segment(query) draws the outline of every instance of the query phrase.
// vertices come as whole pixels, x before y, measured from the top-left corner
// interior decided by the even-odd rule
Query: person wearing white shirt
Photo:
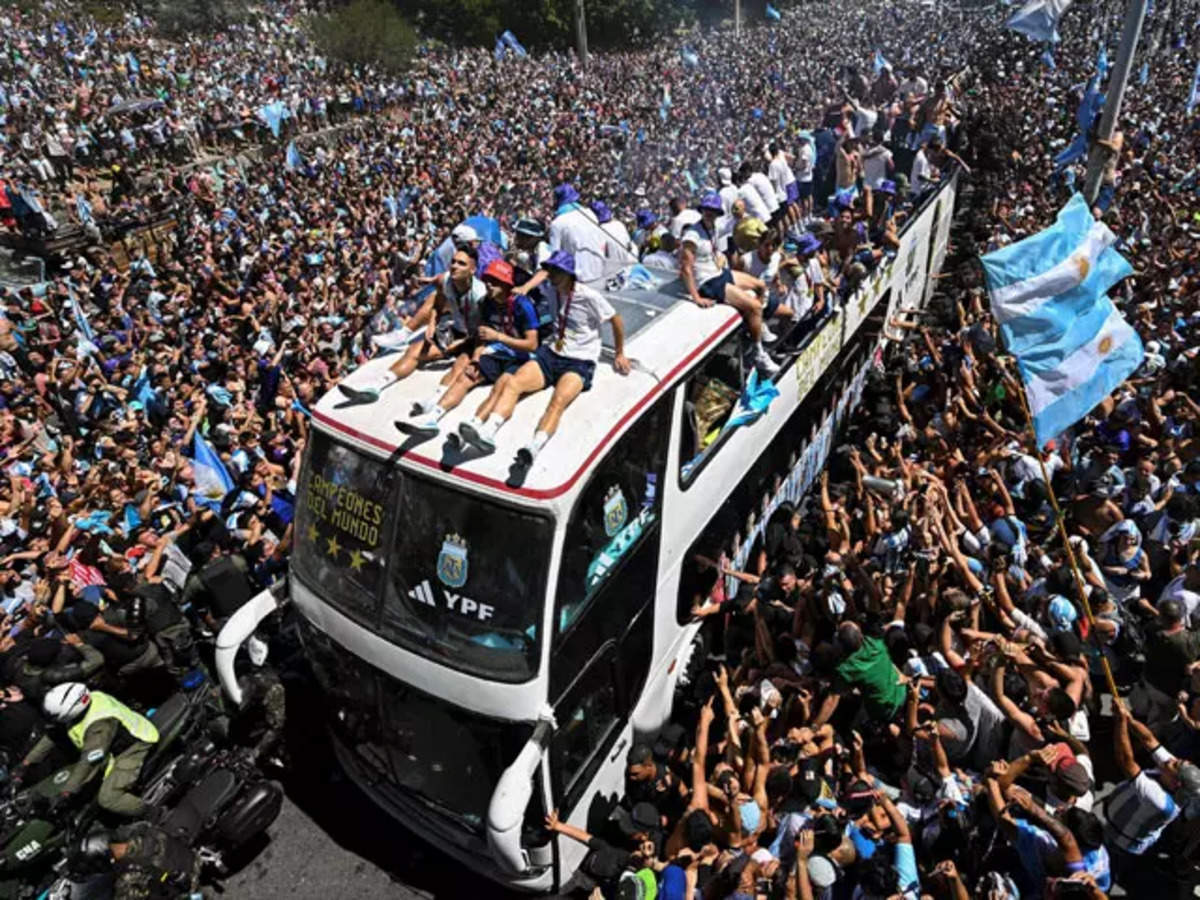
[[[814,142],[810,139],[806,139],[802,137],[794,159],[795,165],[794,172],[797,180],[798,202],[802,219],[807,219],[812,212],[813,179],[816,155]]]
[[[778,206],[774,187],[766,174],[760,170],[761,163],[754,167],[748,162],[743,164],[743,169],[748,169],[746,177],[748,181],[758,193],[763,202],[763,206],[769,211],[764,221],[769,221],[773,216]]]
[[[732,173],[731,169],[727,167],[721,167],[718,171],[718,175],[720,184],[720,188],[718,192],[722,200],[724,212],[727,217],[731,214],[734,202],[739,198],[738,188],[733,184]]]
[[[768,230],[761,235],[756,248],[737,257],[734,261],[737,269],[761,280],[767,286],[768,298],[763,313],[765,319],[779,318],[790,320],[794,311],[786,301],[792,285],[783,283],[781,276],[781,267],[783,263],[783,254],[779,247],[779,238],[777,232]]]
[[[761,375],[772,378],[780,369],[764,349],[763,303],[760,298],[765,294],[765,283],[747,273],[733,271],[717,246],[716,223],[723,210],[721,199],[717,193],[710,191],[704,195],[699,205],[702,220],[684,231],[680,255],[680,276],[692,301],[701,307],[710,307],[717,303],[726,303],[738,311],[754,343],[754,362]]]
[[[874,194],[889,177],[894,168],[893,154],[883,142],[881,133],[877,133],[872,145],[862,152],[861,158],[864,192],[864,204],[868,219],[873,219],[873,206]]]
[[[700,214],[695,208],[687,206],[684,200],[675,197],[670,203],[672,216],[669,222],[669,230],[672,236],[677,240],[681,237],[685,229],[700,220]]]
[[[491,394],[473,417],[459,426],[461,439],[486,452],[494,452],[497,432],[510,418],[518,401],[524,396],[552,386],[553,394],[530,442],[517,451],[517,463],[527,468],[557,429],[562,415],[579,394],[590,388],[602,348],[601,327],[605,322],[611,323],[614,339],[614,370],[623,376],[630,372],[630,363],[624,353],[624,330],[622,320],[602,293],[577,282],[576,261],[570,254],[558,251],[542,266],[547,273],[554,310],[554,328],[549,340],[541,344],[533,357],[512,375],[497,382]]]
[[[768,176],[774,188],[777,204],[787,209],[786,224],[789,228],[799,221],[799,208],[797,204],[799,197],[799,190],[795,175],[781,146],[773,142],[770,146],[771,160],[768,170]]]
[[[608,235],[601,229],[594,214],[580,203],[579,194],[571,184],[563,184],[554,189],[556,211],[549,227],[548,242],[552,250],[569,253],[577,259],[578,276],[581,283],[591,285],[602,282],[608,273],[606,269]]]
[[[763,197],[758,190],[749,180],[749,172],[744,168],[739,170],[737,178],[738,189],[737,198],[742,200],[749,215],[764,222],[768,221],[771,216],[771,210],[764,201]]]

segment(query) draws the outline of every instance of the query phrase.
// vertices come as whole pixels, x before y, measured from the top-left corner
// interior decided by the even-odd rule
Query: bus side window
[[[672,397],[669,393],[638,420],[620,439],[597,468],[576,504],[566,531],[566,540],[555,599],[555,633],[561,635],[576,623],[602,590],[623,570],[635,551],[659,526],[662,502],[662,488],[670,430],[670,412]]]
[[[733,412],[742,393],[748,372],[743,360],[744,343],[742,329],[738,329],[718,346],[689,378],[685,386],[679,465],[681,485],[686,489],[705,460],[719,445],[723,427]]]
[[[614,670],[614,645],[610,644],[602,650],[570,688],[555,708],[557,727],[550,745],[550,759],[555,801],[565,811],[573,808],[581,788],[589,784],[596,765],[607,751],[613,729],[619,726]]]

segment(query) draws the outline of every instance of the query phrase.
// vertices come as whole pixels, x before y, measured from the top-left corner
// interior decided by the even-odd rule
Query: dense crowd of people
[[[689,301],[736,306],[758,344],[754,363],[769,377],[784,359],[775,337],[826,315],[893,251],[905,219],[943,174],[961,166],[973,187],[953,234],[955,249],[930,309],[888,325],[896,336],[814,497],[771,532],[748,573],[714,566],[695,601],[715,658],[659,741],[629,751],[624,831],[592,836],[549,816],[546,826],[593,847],[584,871],[602,897],[933,897],[1104,896],[1111,888],[1191,890],[1197,859],[1200,614],[1200,456],[1196,455],[1200,119],[1187,105],[1197,37],[1196,9],[1176,3],[1128,94],[1097,208],[1136,270],[1114,299],[1147,342],[1145,366],[1081,425],[1035,453],[973,257],[1044,228],[1081,178],[1083,161],[1054,162],[1075,136],[1098,45],[1119,33],[1119,11],[1081,3],[1065,15],[1053,66],[993,15],[864,2],[857,11],[802,5],[773,27],[699,32],[655,50],[594,55],[586,73],[569,54],[495,58],[489,50],[423,49],[403,77],[348,71],[316,56],[298,24],[303,5],[268,3],[254,24],[220,36],[168,42],[134,12],[107,28],[63,4],[5,15],[0,162],[8,227],[53,231],[61,214],[82,224],[171,210],[176,221],[171,245],[121,265],[98,243],[43,285],[7,290],[0,313],[0,743],[11,775],[25,780],[43,759],[44,735],[79,718],[81,684],[143,710],[157,687],[188,679],[220,625],[254,592],[287,572],[296,484],[312,404],[374,354],[398,351],[391,379],[475,336],[529,353],[548,332],[539,296],[602,287],[634,263],[682,276]],[[138,749],[137,721],[112,714],[121,726],[77,743],[82,767]],[[460,311],[501,294],[534,300],[487,324]],[[541,369],[493,368],[535,391],[558,378],[552,353]],[[264,140],[262,161],[180,163]],[[110,812],[135,817],[143,811],[118,778],[103,796]],[[1051,485],[1081,570],[1078,585],[1056,531]],[[276,684],[256,693],[273,736],[281,713]],[[259,110],[279,102],[287,111],[278,138]],[[333,133],[321,130],[344,112],[364,112]],[[1115,670],[1121,696],[1112,698],[1101,659]],[[362,385],[344,391],[368,403],[379,394]],[[212,489],[213,456],[230,476]]]

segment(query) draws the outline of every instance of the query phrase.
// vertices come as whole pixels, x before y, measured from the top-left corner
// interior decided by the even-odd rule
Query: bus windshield
[[[507,681],[526,681],[536,673],[549,557],[553,532],[551,519],[466,495],[432,481],[406,475],[400,481],[395,505],[403,512],[390,553],[380,633],[390,640],[435,657],[456,668]]]
[[[446,665],[496,680],[520,682],[536,675],[553,525],[551,519],[498,504],[414,475],[335,442],[317,431],[302,481],[294,561],[298,575],[331,606],[388,640]]]

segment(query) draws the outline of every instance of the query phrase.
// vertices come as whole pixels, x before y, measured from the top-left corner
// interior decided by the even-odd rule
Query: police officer
[[[79,760],[69,769],[69,775],[60,787],[60,798],[72,797],[103,766],[103,779],[96,799],[100,807],[118,815],[137,818],[147,811],[145,802],[133,790],[146,758],[159,739],[158,731],[150,721],[107,694],[89,690],[84,684],[73,682],[55,686],[47,693],[43,705],[44,713],[53,721],[68,728],[67,737],[80,753]],[[13,776],[19,782],[26,768],[37,763],[55,748],[52,737],[43,736],[24,758]]]
[[[82,640],[78,635],[68,634],[60,641],[53,638],[36,638],[12,651],[4,667],[5,680],[19,688],[23,696],[39,704],[48,691],[56,685],[74,681],[87,681],[104,666],[105,660],[101,652]],[[70,646],[73,650],[67,651],[62,644]]]
[[[149,822],[140,821],[121,827],[111,834],[97,833],[84,839],[80,848],[85,856],[106,858],[111,862],[116,877],[113,886],[113,900],[150,900],[154,898],[176,897],[194,887],[199,859],[188,844]]]
[[[185,583],[180,605],[193,609],[203,620],[205,625],[215,633],[219,630],[224,621],[252,597],[253,591],[248,576],[249,566],[240,554],[223,554],[215,544],[205,541],[196,545],[194,556],[198,563],[198,571],[194,571]]]

